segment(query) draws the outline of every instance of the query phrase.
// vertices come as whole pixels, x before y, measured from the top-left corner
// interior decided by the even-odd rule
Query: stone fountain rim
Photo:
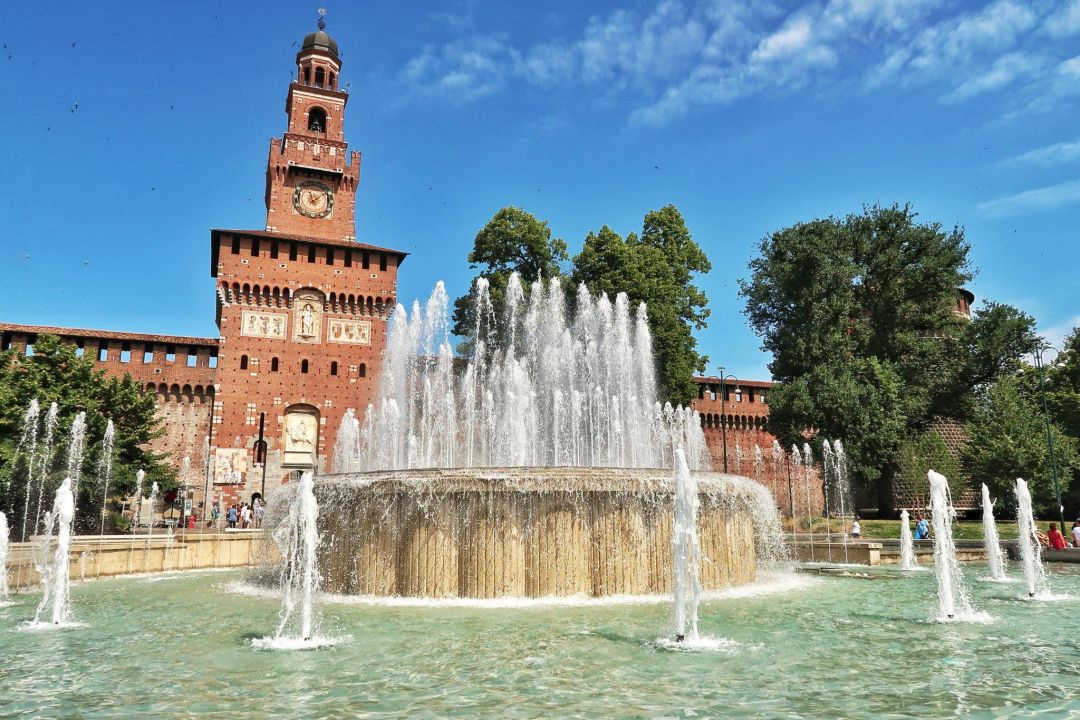
[[[672,470],[668,468],[634,468],[555,466],[515,466],[511,467],[433,468],[337,473],[316,477],[316,488],[350,488],[378,492],[507,492],[569,493],[590,492],[625,493],[673,492]],[[743,484],[749,482],[764,489],[763,484],[745,476],[710,471],[693,471],[703,494],[738,491],[750,492]]]

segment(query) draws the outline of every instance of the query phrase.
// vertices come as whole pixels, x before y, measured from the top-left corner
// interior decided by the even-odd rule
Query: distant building
[[[336,41],[321,30],[306,35],[296,56],[297,76],[288,88],[286,100],[287,126],[284,136],[270,140],[265,183],[266,222],[264,228],[248,230],[213,229],[210,233],[210,274],[215,280],[217,338],[202,338],[8,324],[0,323],[2,347],[29,351],[39,333],[57,334],[94,358],[98,367],[115,376],[128,373],[156,394],[166,434],[153,443],[153,450],[169,452],[178,469],[190,457],[189,496],[200,502],[208,485],[213,498],[247,499],[262,490],[264,478],[268,491],[306,469],[327,469],[338,426],[347,407],[363,408],[373,399],[386,338],[387,316],[396,303],[398,270],[407,253],[356,242],[354,210],[362,155],[348,149],[343,129],[348,95],[339,88],[341,64]],[[203,447],[209,436],[213,469],[205,479],[202,470]]]

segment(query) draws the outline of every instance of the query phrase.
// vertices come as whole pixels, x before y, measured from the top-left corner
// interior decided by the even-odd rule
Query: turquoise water
[[[988,625],[930,623],[936,603],[933,574],[874,571],[887,579],[791,576],[783,593],[709,600],[701,606],[702,632],[734,641],[712,652],[671,652],[655,642],[670,622],[667,604],[631,604],[517,608],[465,607],[395,607],[334,603],[324,606],[324,634],[352,636],[340,646],[309,652],[270,652],[251,649],[250,638],[273,633],[277,619],[276,599],[238,591],[240,574],[222,573],[123,579],[77,585],[72,592],[75,617],[85,628],[31,634],[16,629],[33,611],[38,595],[19,595],[17,606],[0,609],[0,717],[265,717],[480,717],[761,717],[765,718],[1000,717],[1061,717],[1080,714],[1080,599],[1041,603],[1019,599],[1023,585],[974,582],[982,568],[967,569],[975,604],[994,618]],[[1080,598],[1080,574],[1068,567],[1053,568],[1053,590]]]

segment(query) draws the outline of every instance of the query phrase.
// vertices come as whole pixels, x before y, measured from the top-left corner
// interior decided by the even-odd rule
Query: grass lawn
[[[900,539],[900,520],[890,520],[864,519],[860,521],[864,539],[883,539],[887,538]],[[981,540],[983,536],[982,522],[977,521],[958,521],[953,524],[954,539]],[[1014,521],[1003,520],[997,525],[1001,540],[1010,540],[1017,538],[1017,527]],[[834,518],[829,521],[829,528],[833,533],[850,531],[850,520],[841,521]],[[826,521],[822,518],[815,516],[813,530],[818,533],[826,533]],[[797,518],[799,531],[806,532],[807,528],[806,518]],[[1041,530],[1045,531],[1048,521],[1038,521]],[[790,519],[784,521],[785,527],[790,532],[792,524]],[[910,525],[914,531],[914,520]]]

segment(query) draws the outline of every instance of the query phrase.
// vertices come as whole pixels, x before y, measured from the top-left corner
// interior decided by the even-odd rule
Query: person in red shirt
[[[1067,545],[1064,536],[1056,523],[1051,523],[1048,530],[1047,536],[1049,541],[1050,547],[1056,550],[1061,550],[1066,549]]]

